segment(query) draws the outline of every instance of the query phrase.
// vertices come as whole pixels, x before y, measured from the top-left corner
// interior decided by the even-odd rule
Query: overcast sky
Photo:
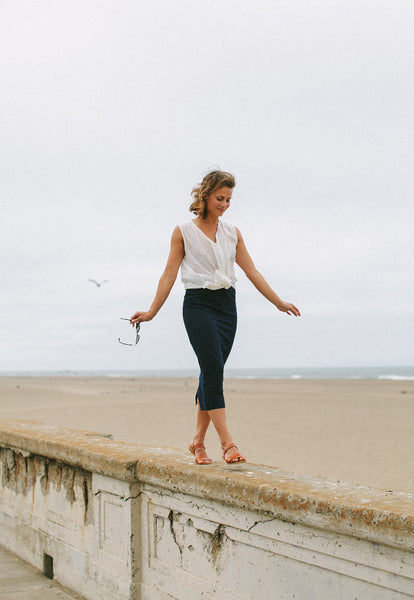
[[[214,166],[233,172],[238,182],[225,220],[240,228],[255,263],[281,297],[296,304],[303,314],[299,319],[280,313],[261,296],[237,269],[239,326],[229,368],[373,365],[413,365],[414,333],[413,223],[414,159],[414,3],[410,0],[307,1],[223,0],[105,0],[39,1],[1,0],[0,39],[1,83],[1,235],[0,371],[24,370],[194,368],[196,364],[181,318],[183,287],[179,279],[161,312],[152,322],[143,324],[141,345],[133,349],[117,344],[117,336],[133,337],[128,325],[118,319],[149,307],[166,260],[173,226],[191,219],[189,208],[191,188]],[[98,289],[86,279],[109,280]]]

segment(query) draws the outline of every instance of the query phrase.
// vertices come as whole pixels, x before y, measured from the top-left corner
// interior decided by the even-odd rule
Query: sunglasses
[[[139,330],[140,332],[140,324],[138,321],[135,325],[136,335],[135,342],[133,343],[128,343],[120,340],[122,339],[118,338],[119,343],[123,344],[124,345],[133,346],[137,345],[140,339]],[[129,322],[130,322],[130,319],[121,317],[121,320],[125,320]]]

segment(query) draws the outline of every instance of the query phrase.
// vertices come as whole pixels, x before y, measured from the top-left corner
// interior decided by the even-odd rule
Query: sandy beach
[[[389,490],[414,491],[414,381],[340,380],[287,380],[229,379],[224,383],[230,428],[241,450],[250,462],[270,465],[298,473]],[[166,446],[185,450],[192,436],[195,417],[194,395],[197,379],[179,378],[34,377],[1,377],[0,382],[0,417],[25,420],[33,420],[52,425],[111,434],[117,439],[153,447]],[[206,439],[207,448],[213,460],[222,460],[216,435],[212,428]]]

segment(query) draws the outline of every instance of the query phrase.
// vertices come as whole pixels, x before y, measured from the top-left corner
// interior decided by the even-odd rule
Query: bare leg
[[[223,448],[234,441],[228,429],[226,419],[226,413],[225,408],[216,409],[207,411],[219,436],[222,448]],[[236,448],[230,448],[226,454],[226,457],[230,459],[237,454]]]
[[[204,443],[204,439],[209,425],[211,420],[211,418],[208,411],[204,411],[200,410],[199,404],[197,402],[197,412],[196,431],[192,441],[193,445],[200,443]],[[201,448],[197,448],[195,452],[197,457],[202,458],[207,456],[205,449]]]

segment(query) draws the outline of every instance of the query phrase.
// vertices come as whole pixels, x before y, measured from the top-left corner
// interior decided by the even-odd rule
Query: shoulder
[[[192,230],[193,228],[193,221],[190,221],[179,225],[177,225],[176,229],[178,228],[181,232],[183,234],[188,232]]]
[[[233,225],[229,223],[224,221],[220,221],[221,226],[225,232],[230,234],[234,234],[237,232],[237,228]]]
[[[222,227],[225,234],[232,238],[237,242],[240,239],[241,235],[237,227],[226,222],[222,221],[220,221]]]
[[[238,241],[243,240],[243,238],[241,233],[239,229],[240,228],[235,227],[237,237]]]
[[[182,224],[177,225],[174,231],[173,236],[174,238],[174,235],[186,246],[190,245],[195,243],[197,238],[197,227],[195,227],[193,221],[190,221]]]
[[[176,226],[173,231],[172,236],[172,241],[183,241],[183,235],[181,227],[181,225],[176,225]]]

